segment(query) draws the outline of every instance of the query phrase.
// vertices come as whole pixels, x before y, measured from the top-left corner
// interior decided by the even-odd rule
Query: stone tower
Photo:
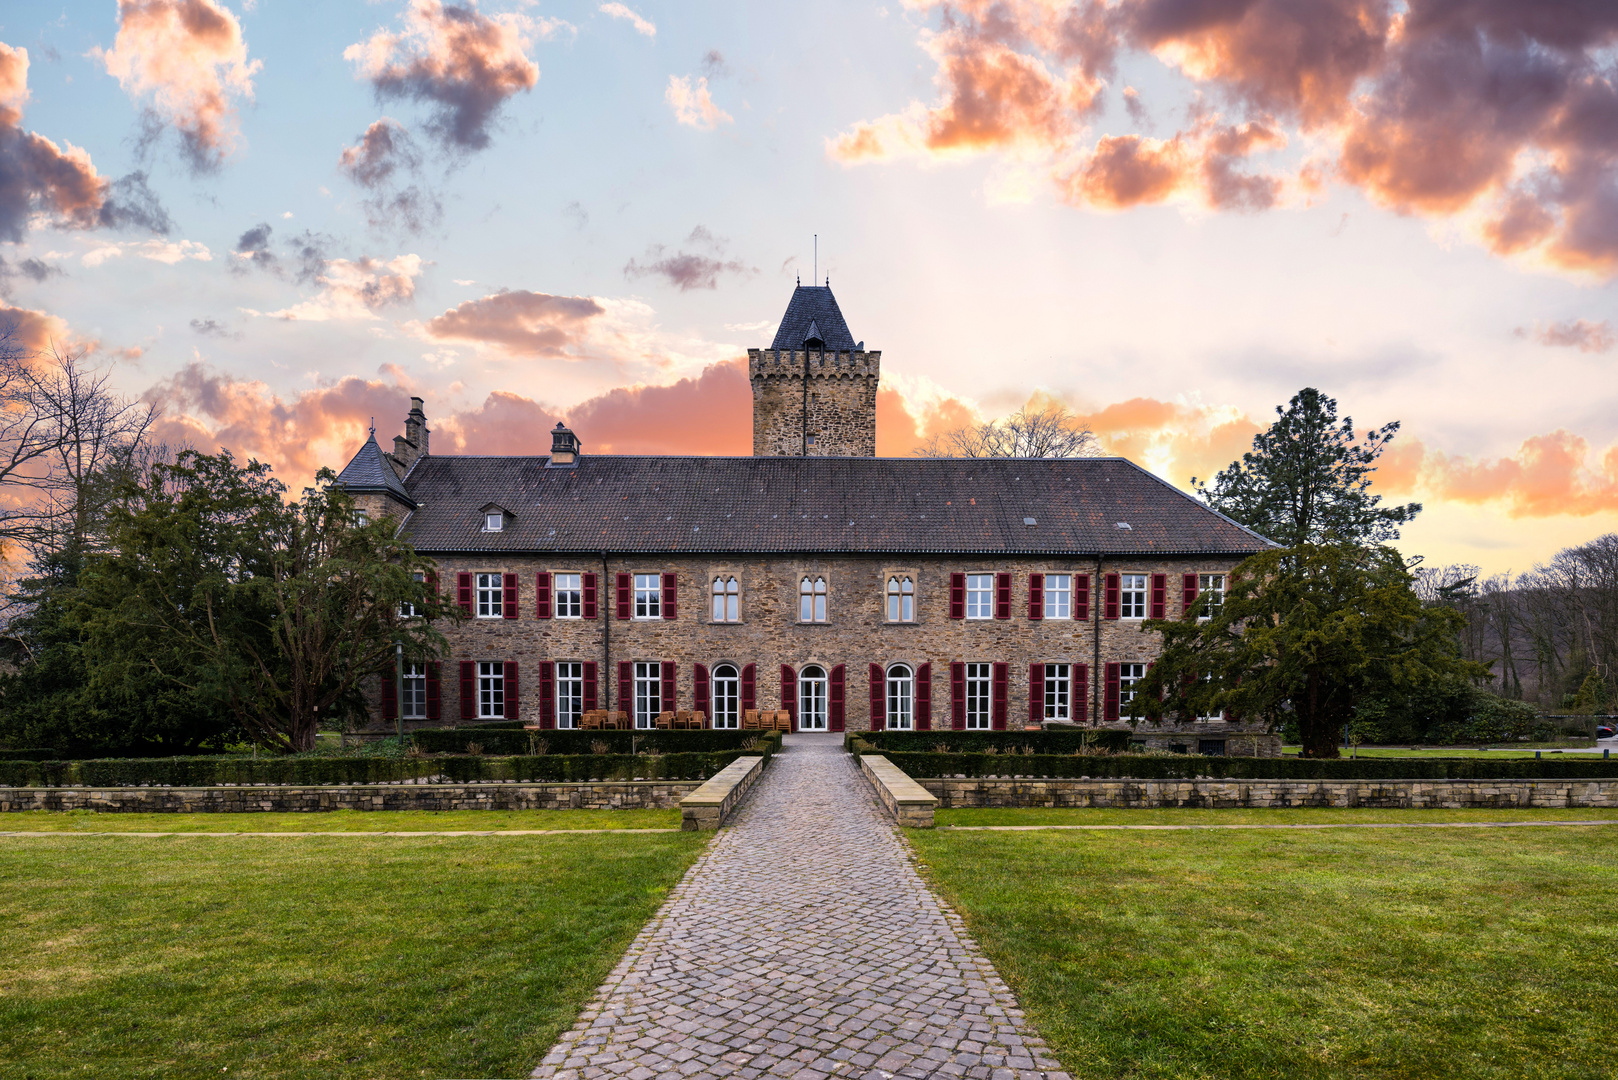
[[[770,349],[749,349],[749,370],[753,399],[754,456],[875,456],[875,411],[880,372],[880,351],[868,351],[853,339],[828,283],[824,286],[797,286]]]

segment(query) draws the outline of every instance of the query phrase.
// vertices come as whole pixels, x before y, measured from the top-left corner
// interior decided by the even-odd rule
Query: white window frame
[[[427,715],[426,670],[424,663],[418,662],[405,662],[402,668],[402,686],[403,694],[400,703],[400,718],[407,720],[426,720]]]
[[[1123,620],[1145,619],[1149,610],[1150,588],[1150,576],[1143,573],[1124,573],[1120,575],[1119,590],[1119,618]]]
[[[665,711],[661,686],[662,662],[642,662],[636,661],[633,668],[634,722],[637,729],[655,728],[656,717]]]
[[[661,603],[662,577],[661,573],[641,574],[637,573],[632,576],[632,617],[636,620],[655,620],[661,618]]]
[[[711,587],[711,621],[718,623],[731,623],[740,622],[739,602],[740,590],[738,578],[731,574],[716,574],[713,579]]]
[[[1225,720],[1225,715],[1222,709],[1221,711],[1211,714],[1200,714],[1195,717],[1195,722],[1206,723],[1223,723]],[[1212,673],[1202,675],[1202,681],[1207,682],[1212,682]]]
[[[478,662],[477,673],[478,719],[503,719],[505,715],[504,662]]]
[[[885,682],[886,703],[885,726],[888,730],[915,730],[915,678],[913,669],[908,664],[896,663],[887,668]]]
[[[1120,714],[1125,712],[1125,706],[1133,702],[1137,691],[1135,689],[1139,682],[1144,679],[1149,666],[1146,662],[1121,662],[1119,666],[1119,686],[1118,701]]]
[[[1227,579],[1227,575],[1220,573],[1198,574],[1198,593],[1196,601],[1200,612],[1206,600],[1206,613],[1198,615],[1198,621],[1207,621],[1218,614],[1223,604]]]
[[[803,731],[824,731],[829,729],[829,679],[825,668],[818,665],[807,665],[798,675],[798,730]],[[817,721],[812,726],[811,721]]]
[[[485,511],[484,532],[502,532],[503,528],[505,516],[503,512],[497,511]]]
[[[890,574],[887,579],[886,589],[885,610],[887,621],[894,623],[911,623],[915,621],[915,587],[913,575],[908,574]]]
[[[409,601],[404,601],[399,604],[398,615],[401,619],[414,618],[417,614],[415,605]],[[413,580],[418,583],[425,583],[425,574],[422,572],[413,572]]]
[[[740,670],[738,665],[726,662],[714,666],[710,680],[710,706],[712,710],[711,726],[716,729],[739,729],[741,716],[740,681]]]
[[[579,726],[583,711],[584,691],[584,662],[557,661],[554,668],[555,706],[555,726],[559,729],[575,729]]]
[[[553,578],[553,614],[556,619],[582,619],[582,573],[554,573]]]
[[[1072,619],[1072,575],[1067,573],[1046,573],[1044,577],[1044,594],[1042,614],[1045,619]]]
[[[994,618],[995,598],[995,573],[982,574],[968,573],[966,577],[965,604],[965,618],[969,620],[988,620]]]
[[[967,730],[991,730],[993,723],[993,672],[991,663],[966,663],[965,668],[965,685],[966,699],[965,724]]]
[[[800,577],[799,594],[799,623],[824,623],[828,621],[828,587],[824,575],[807,574]]]
[[[504,574],[479,572],[474,575],[474,611],[477,618],[487,618],[496,619],[504,617]]]
[[[1073,715],[1073,705],[1072,665],[1067,663],[1046,663],[1044,667],[1043,692],[1043,716],[1047,719],[1071,720]]]

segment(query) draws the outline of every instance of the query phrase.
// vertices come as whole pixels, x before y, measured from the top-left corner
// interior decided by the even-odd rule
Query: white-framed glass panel
[[[1200,714],[1195,717],[1197,722],[1208,723],[1220,723],[1225,720],[1225,716],[1222,710],[1207,714]],[[1204,682],[1212,682],[1212,673],[1201,676]]]
[[[399,604],[398,614],[400,618],[412,618],[416,616],[417,612],[416,606],[412,602],[406,601]],[[425,574],[422,572],[413,572],[413,580],[418,583],[425,583]]]
[[[712,727],[716,729],[738,729],[740,724],[739,672],[734,664],[720,664],[713,669],[711,684]]]
[[[354,522],[357,527],[363,528],[368,524],[369,520],[368,512],[362,508],[356,508],[354,512]]]
[[[427,719],[426,696],[426,676],[424,664],[418,663],[405,663],[403,667],[401,714],[402,719]]]
[[[1144,574],[1120,574],[1120,583],[1119,614],[1121,619],[1146,619],[1148,595],[1148,576]]]
[[[800,582],[800,622],[827,622],[827,586],[824,578],[817,576],[804,576]]]
[[[735,576],[715,576],[711,587],[712,601],[712,622],[739,622],[739,584]]]
[[[912,730],[914,726],[914,678],[911,668],[903,664],[896,664],[887,669],[886,682],[887,701],[886,726],[889,730]]]
[[[479,662],[477,666],[478,686],[478,716],[483,719],[494,718],[503,718],[505,714],[504,662]]]
[[[1146,663],[1120,663],[1119,668],[1119,698],[1120,712],[1128,704],[1134,701],[1136,694],[1136,685],[1145,678],[1147,667]]]
[[[475,613],[478,618],[503,618],[503,575],[499,573],[477,573],[475,577]]]
[[[657,716],[664,710],[661,683],[661,662],[635,662],[634,667],[634,720],[636,728],[654,728]]]
[[[555,667],[555,724],[558,729],[570,729],[579,727],[584,701],[584,664],[580,662],[556,662]]]
[[[494,512],[487,512],[485,516],[485,531],[493,532],[502,531],[503,527],[504,515],[500,512],[496,511]]]
[[[992,619],[994,612],[994,574],[967,574],[966,579],[966,619]]]
[[[638,619],[654,619],[661,618],[660,606],[661,594],[661,574],[635,574],[633,578],[634,587],[633,600],[633,618]]]
[[[992,725],[992,665],[988,663],[969,663],[965,665],[966,685],[966,717],[965,722],[967,730],[989,730]]]
[[[1226,578],[1225,574],[1199,574],[1198,597],[1199,608],[1198,615],[1203,618],[1210,618],[1218,614],[1222,606],[1224,598]]]
[[[582,574],[558,573],[553,576],[554,613],[556,618],[568,619],[582,618]]]
[[[1070,574],[1048,574],[1044,578],[1043,616],[1048,619],[1068,619],[1072,617],[1072,579]]]
[[[799,731],[824,731],[828,729],[827,708],[827,677],[824,669],[816,665],[808,665],[799,674],[799,704],[798,725]]]
[[[1064,663],[1046,663],[1044,667],[1044,718],[1068,720],[1072,718],[1072,698],[1071,665]]]
[[[915,618],[914,580],[908,575],[895,575],[888,578],[886,594],[887,620],[891,622],[912,622]]]

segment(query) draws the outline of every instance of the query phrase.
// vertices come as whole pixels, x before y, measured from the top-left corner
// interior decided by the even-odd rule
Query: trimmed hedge
[[[614,754],[630,754],[632,741],[635,752],[654,751],[665,753],[703,752],[712,753],[736,750],[750,739],[758,739],[763,733],[756,731],[723,730],[672,731],[650,730],[622,731],[591,731],[564,729],[528,732],[519,728],[480,726],[449,729],[422,729],[408,735],[417,747],[426,752],[459,754],[466,753],[468,744],[477,743],[487,754],[528,755],[531,747],[530,736],[546,744],[545,755],[591,754],[593,742],[606,743]]]
[[[40,761],[55,760],[60,756],[53,748],[24,748],[22,749],[0,750],[0,761]]]
[[[946,744],[950,753],[963,754],[981,753],[987,747],[994,747],[1003,753],[1029,747],[1039,754],[1071,754],[1085,747],[1116,752],[1127,751],[1135,733],[1122,729],[1027,732],[997,731],[898,731],[856,732],[845,734],[845,745],[852,753],[859,753],[855,741],[865,742],[876,752],[909,752],[934,753],[937,746]]]

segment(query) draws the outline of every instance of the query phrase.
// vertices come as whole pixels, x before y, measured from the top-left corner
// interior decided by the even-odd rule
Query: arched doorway
[[[912,669],[907,664],[894,664],[886,670],[886,727],[893,730],[914,730],[915,683]]]
[[[803,731],[828,731],[828,681],[825,669],[817,665],[807,665],[799,673],[799,693],[798,730]]]
[[[716,729],[737,729],[740,725],[740,678],[738,669],[734,664],[724,663],[716,666],[713,670],[711,689],[712,727]]]

